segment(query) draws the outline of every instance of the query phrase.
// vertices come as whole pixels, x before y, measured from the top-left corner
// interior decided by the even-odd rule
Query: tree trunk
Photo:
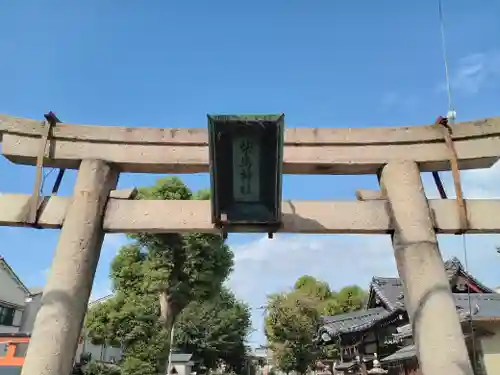
[[[167,342],[165,346],[165,350],[161,358],[159,368],[161,374],[165,374],[167,370],[167,363],[170,351],[170,339],[175,321],[179,314],[182,309],[172,300],[171,296],[166,291],[161,292],[159,297],[160,303],[160,317],[164,327],[167,334]]]

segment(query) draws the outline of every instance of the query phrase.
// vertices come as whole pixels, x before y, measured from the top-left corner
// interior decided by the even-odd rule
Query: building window
[[[14,308],[4,306],[0,306],[0,325],[11,326],[13,325],[15,310]]]

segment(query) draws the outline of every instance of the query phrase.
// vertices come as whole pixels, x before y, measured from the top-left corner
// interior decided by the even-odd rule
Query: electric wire
[[[449,69],[448,55],[446,45],[446,37],[444,23],[442,0],[438,0],[438,10],[441,35],[441,45],[443,57],[445,74],[448,104],[448,120],[450,125],[454,124],[456,117],[456,112],[453,105],[452,88]],[[472,352],[473,368],[476,368],[476,341],[472,318],[473,314],[472,312],[471,289],[469,283],[467,282],[468,309],[469,308],[468,320],[472,343]],[[467,243],[466,232],[462,233],[462,246],[464,261],[465,272],[469,274],[468,260]]]

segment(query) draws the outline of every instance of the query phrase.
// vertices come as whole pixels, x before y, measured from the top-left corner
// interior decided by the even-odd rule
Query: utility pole
[[[167,367],[167,375],[170,373],[171,360],[172,354],[172,350],[174,342],[174,336],[175,326],[175,322],[172,327],[170,338],[169,354],[168,358]]]

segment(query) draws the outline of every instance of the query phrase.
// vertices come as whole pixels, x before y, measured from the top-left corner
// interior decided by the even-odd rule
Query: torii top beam
[[[374,128],[294,128],[286,130],[285,141],[284,174],[373,174],[390,161],[403,159],[417,161],[422,171],[433,171],[448,170],[450,155],[438,128],[434,126],[413,126],[409,127]],[[91,158],[104,160],[114,164],[123,172],[158,173],[191,173],[208,172],[208,140],[206,128],[190,129],[132,128],[113,126],[98,126],[59,124],[53,130],[45,152],[44,166],[77,169],[81,160]],[[500,116],[453,125],[453,138],[457,152],[460,169],[487,168],[494,164],[500,156]],[[26,119],[0,115],[0,135],[2,139],[2,152],[11,161],[21,164],[35,165],[44,123],[39,120]]]

